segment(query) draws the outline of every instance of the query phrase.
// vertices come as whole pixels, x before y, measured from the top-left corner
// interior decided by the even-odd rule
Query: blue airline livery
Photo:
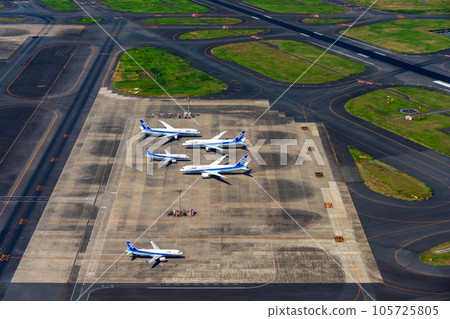
[[[243,131],[237,135],[234,139],[220,139],[221,136],[227,132],[225,131],[210,139],[197,139],[189,140],[183,143],[183,146],[190,147],[204,147],[207,151],[211,150],[215,150],[223,153],[223,147],[227,147],[245,145],[245,139],[244,137],[245,131]]]
[[[170,139],[178,139],[179,136],[196,136],[200,135],[200,131],[195,129],[177,129],[171,126],[165,122],[160,120],[160,121],[166,128],[161,128],[153,129],[147,125],[146,121],[140,120],[141,126],[141,132],[145,134],[145,135],[149,135],[169,138]]]
[[[129,241],[127,241],[127,248],[126,252],[128,256],[129,255],[144,257],[152,257],[151,261],[145,261],[148,263],[155,261],[160,262],[164,262],[168,258],[175,258],[180,257],[184,254],[178,250],[169,250],[161,249],[150,239],[149,239],[154,249],[138,249]]]
[[[170,153],[165,149],[164,148],[165,154],[156,154],[152,152],[149,148],[146,148],[147,154],[146,156],[155,160],[158,160],[165,164],[175,163],[178,160],[189,160],[189,156],[184,154],[172,154]]]
[[[207,178],[215,177],[222,178],[227,178],[219,173],[228,173],[245,172],[249,170],[247,166],[249,162],[247,160],[249,155],[245,155],[239,162],[235,164],[231,164],[221,165],[220,164],[227,155],[224,155],[212,163],[208,165],[192,165],[184,166],[180,171],[186,174],[201,174],[202,178],[206,179]]]

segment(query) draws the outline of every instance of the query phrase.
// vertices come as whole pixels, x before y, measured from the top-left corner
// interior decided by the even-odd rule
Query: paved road
[[[402,85],[440,89],[435,80],[450,82],[445,66],[448,60],[442,53],[414,56],[404,56],[343,38],[331,49],[366,62],[367,70],[362,74],[324,85],[294,85],[273,107],[294,117],[297,121],[322,121],[329,132],[336,153],[342,178],[346,181],[385,282],[364,287],[373,298],[381,300],[442,299],[450,297],[450,268],[422,265],[417,258],[421,251],[440,242],[450,240],[448,210],[449,158],[350,115],[344,111],[345,101],[375,89]],[[81,32],[65,32],[56,37],[29,38],[2,66],[0,76],[0,113],[11,119],[16,119],[25,129],[21,132],[13,131],[14,123],[6,121],[10,139],[2,139],[2,149],[12,148],[1,164],[0,195],[3,199],[0,217],[0,234],[1,254],[8,260],[0,261],[0,298],[5,299],[22,299],[69,300],[72,290],[71,285],[11,284],[11,279],[36,225],[27,221],[38,220],[64,165],[64,158],[68,157],[100,86],[107,85],[111,63],[120,49],[94,24]],[[213,46],[251,39],[245,38],[187,41],[178,40],[177,35],[195,27],[163,26],[153,29],[139,21],[155,15],[130,14],[107,10],[102,5],[87,3],[83,6],[90,12],[107,20],[102,26],[125,47],[158,46],[178,54],[195,66],[230,85],[225,92],[215,95],[214,99],[247,98],[264,98],[274,103],[290,84],[275,81],[233,63],[219,60],[210,53]],[[355,285],[271,285],[249,289],[222,289],[198,287],[156,287],[146,289],[113,284],[107,287],[94,284],[91,295],[86,294],[85,298],[97,300],[120,299],[172,300],[177,299],[225,300],[229,299],[252,300],[313,299],[348,300],[370,298]],[[347,145],[352,145],[373,156],[424,181],[434,189],[434,197],[426,202],[414,203],[385,198],[372,192],[358,181],[353,162],[347,150]],[[211,0],[201,2],[216,8],[213,14],[243,18],[247,22],[243,27],[261,27],[271,29],[263,37],[301,40],[314,45],[328,47],[337,37],[334,26],[297,26],[298,15],[271,14],[234,3]],[[27,69],[15,80],[17,75],[39,50],[64,45],[71,48],[76,45],[60,68],[50,70],[44,86],[25,91],[21,85],[14,90],[14,81],[26,82],[39,77]],[[49,30],[56,25],[68,24],[83,12],[58,13],[30,2],[12,4],[0,13],[11,16],[25,15],[30,24],[47,23]],[[366,24],[396,19],[395,14],[370,10],[359,22]],[[356,18],[363,12],[355,9],[338,17]],[[355,82],[359,78],[378,84],[372,85]],[[81,74],[70,70],[84,70]]]

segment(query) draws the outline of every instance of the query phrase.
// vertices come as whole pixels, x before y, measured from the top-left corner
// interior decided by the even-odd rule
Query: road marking
[[[443,86],[448,87],[450,88],[450,84],[442,81],[432,81],[435,83]]]
[[[374,53],[382,56],[387,56],[385,54],[375,51]]]
[[[358,60],[371,65],[375,65],[372,63],[358,58],[344,53],[333,49],[329,49],[329,51],[332,51],[340,54],[351,58],[354,59]],[[323,48],[328,48],[325,46],[323,46],[314,42],[310,42],[313,44]]]
[[[308,35],[303,33],[299,33],[302,35],[306,37],[311,37]]]
[[[265,11],[261,9],[250,5],[243,3],[239,3],[243,6],[245,6],[258,11],[264,12]]]
[[[318,32],[312,32],[318,35],[322,35],[320,36],[324,35]]]
[[[258,20],[260,20],[260,18],[253,16],[251,17]]]
[[[366,58],[369,58],[369,56],[359,53],[356,54]]]
[[[264,17],[266,17],[270,19],[271,19],[273,18],[267,15],[264,15]]]
[[[391,53],[387,50],[385,50],[381,48],[373,46],[363,42],[355,40],[354,39],[344,35],[343,37],[348,40],[353,41],[358,43],[369,47],[376,48],[378,50],[383,51],[387,53]]]

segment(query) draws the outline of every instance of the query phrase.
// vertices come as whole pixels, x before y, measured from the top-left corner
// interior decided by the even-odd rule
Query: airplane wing
[[[215,176],[219,178],[227,179],[226,178],[226,176],[222,175],[217,172],[213,172],[210,171],[206,172],[210,175]]]
[[[179,134],[173,133],[166,133],[168,134],[163,134],[163,136],[169,139],[175,138],[176,139],[178,135]]]
[[[219,134],[213,137],[212,139],[218,139],[228,131],[224,131]]]
[[[151,263],[158,260],[161,256],[157,256],[159,255],[155,256],[150,260],[151,261],[146,260],[147,263]]]
[[[217,165],[225,159],[228,155],[225,155],[221,157],[209,165]]]
[[[209,150],[210,149],[218,151],[221,153],[223,153],[224,150],[221,148],[217,146],[209,145],[205,145],[205,149],[206,148]]]
[[[174,129],[174,128],[165,122],[161,120],[158,120],[166,127],[164,128],[170,129]]]
[[[157,250],[161,249],[150,239],[149,238],[151,245],[152,243],[153,249]]]
[[[165,165],[167,165],[171,163],[171,159],[169,158],[167,158],[161,161],[161,163]]]

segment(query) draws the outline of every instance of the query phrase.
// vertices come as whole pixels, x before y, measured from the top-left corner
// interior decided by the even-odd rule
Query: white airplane
[[[152,135],[162,137],[166,137],[170,139],[175,138],[173,139],[178,139],[179,136],[196,136],[200,135],[200,131],[195,129],[178,129],[174,128],[168,124],[163,121],[159,120],[165,127],[166,128],[162,128],[154,129],[150,128],[145,121],[141,120],[140,119],[141,127],[141,132],[145,134],[146,135]]]
[[[221,136],[227,132],[225,131],[210,139],[197,139],[189,140],[183,143],[183,146],[190,147],[204,147],[208,152],[211,148],[213,150],[218,150],[219,152],[223,152],[223,149],[220,147],[228,147],[232,146],[245,145],[245,139],[244,137],[245,131],[243,131],[237,135],[235,139],[220,139]]]
[[[247,162],[248,155],[245,155],[238,163],[234,164],[218,165],[227,155],[225,155],[208,165],[192,165],[184,166],[180,171],[187,174],[201,174],[202,178],[206,179],[207,178],[215,177],[222,178],[227,178],[223,175],[219,173],[241,172],[244,172],[249,170],[247,166],[249,162]]]
[[[127,247],[128,247],[126,251],[127,255],[146,257],[152,257],[151,261],[145,261],[148,263],[155,261],[158,263],[161,262],[165,262],[167,258],[179,258],[184,254],[178,250],[167,250],[161,249],[150,239],[149,239],[154,249],[138,249],[129,241],[127,241]]]
[[[189,156],[184,154],[172,154],[170,153],[165,149],[164,148],[165,154],[156,154],[152,152],[149,148],[146,148],[147,152],[146,156],[151,158],[155,160],[160,160],[161,162],[162,163],[167,165],[171,163],[175,163],[178,160],[189,160]]]

